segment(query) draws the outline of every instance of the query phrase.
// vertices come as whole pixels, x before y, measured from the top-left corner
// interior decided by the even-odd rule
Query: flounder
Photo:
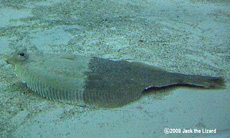
[[[71,57],[63,57],[59,55],[43,54],[39,53],[27,52],[27,49],[20,49],[22,50],[17,50],[9,55],[4,56],[6,62],[15,66],[15,74],[35,92],[42,96],[52,100],[57,100],[84,106],[85,105],[95,107],[111,108],[124,106],[136,100],[142,96],[144,90],[153,87],[159,88],[174,85],[191,85],[206,88],[220,88],[224,86],[224,80],[220,77],[215,77],[195,75],[188,75],[177,73],[172,73],[146,64],[135,62],[130,62],[123,60],[116,61],[102,58],[78,55]]]

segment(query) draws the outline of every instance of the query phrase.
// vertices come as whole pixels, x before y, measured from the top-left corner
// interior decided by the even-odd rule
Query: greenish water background
[[[216,76],[221,76],[225,78],[227,87],[225,90],[202,90],[182,88],[170,91],[167,95],[161,98],[157,98],[153,95],[146,96],[132,104],[121,108],[108,110],[100,109],[92,109],[74,106],[46,100],[30,91],[13,73],[13,67],[5,64],[3,60],[0,60],[0,133],[1,137],[80,137],[166,137],[179,137],[204,136],[209,134],[190,134],[164,135],[164,128],[199,128],[217,129],[218,134],[229,134],[230,128],[229,111],[230,113],[229,85],[230,75],[229,71],[230,49],[229,45],[230,33],[230,10],[228,1],[221,1],[215,2],[211,1],[165,0],[123,0],[119,1],[111,0],[80,0],[72,1],[48,0],[44,1],[40,0],[34,1],[22,0],[18,1],[14,0],[10,1],[1,0],[0,9],[0,55],[12,51],[15,47],[24,46],[30,47],[31,51],[39,50],[45,53],[92,55],[105,58],[118,59],[123,59],[131,61],[137,61],[156,66],[172,72],[178,72],[188,74],[196,74]]]

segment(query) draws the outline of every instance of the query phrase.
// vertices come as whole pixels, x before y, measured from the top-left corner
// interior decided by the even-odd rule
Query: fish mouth
[[[10,59],[6,56],[3,56],[3,60],[8,64],[10,64],[9,60],[7,59]]]
[[[3,60],[8,64],[9,64],[9,61],[8,61],[6,56],[3,56]]]
[[[6,60],[4,61],[8,64],[10,64],[8,60]]]

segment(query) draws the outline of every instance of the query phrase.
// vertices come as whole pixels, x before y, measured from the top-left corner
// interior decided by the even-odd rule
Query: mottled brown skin
[[[26,49],[17,50],[13,53],[5,57],[5,61],[10,64],[15,65],[16,69],[16,73],[31,89],[47,99],[66,101],[72,103],[76,100],[78,105],[84,105],[108,108],[120,107],[130,103],[141,97],[143,95],[143,91],[152,87],[159,88],[175,85],[194,86],[205,88],[224,88],[224,80],[220,77],[215,77],[195,75],[188,75],[177,73],[171,73],[155,67],[141,63],[135,62],[129,62],[124,60],[116,61],[97,57],[77,56],[69,58],[65,57],[61,57],[54,55],[44,55],[28,54]]]
[[[120,61],[113,61],[106,59],[101,58],[93,57],[89,64],[90,72],[86,72],[87,76],[88,76],[85,84],[84,100],[87,104],[102,107],[117,107],[122,106],[134,101],[138,98],[142,96],[142,92],[146,89],[153,87],[164,87],[172,85],[191,85],[200,87],[205,88],[219,88],[224,86],[224,80],[220,77],[214,77],[195,75],[188,75],[176,73],[171,73],[142,63],[134,62],[130,62],[122,60]]]

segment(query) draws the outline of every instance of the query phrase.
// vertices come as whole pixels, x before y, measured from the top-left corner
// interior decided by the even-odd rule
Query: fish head
[[[28,52],[27,54],[27,49],[25,48],[21,49],[18,49],[11,53],[4,56],[4,59],[7,64],[11,64],[13,65],[25,62],[29,57]]]

